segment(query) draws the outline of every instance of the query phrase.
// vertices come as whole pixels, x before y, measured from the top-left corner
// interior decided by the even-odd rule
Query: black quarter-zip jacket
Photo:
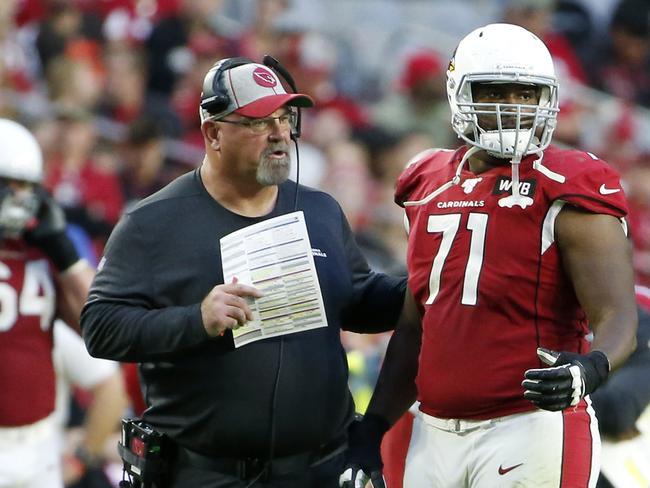
[[[315,450],[344,433],[355,408],[347,384],[348,372],[346,358],[340,339],[340,329],[369,333],[392,329],[402,308],[406,279],[371,272],[357,245],[339,204],[326,193],[299,186],[299,207],[304,213],[320,285],[329,326],[263,340],[235,349],[230,331],[218,338],[209,338],[202,325],[200,303],[213,287],[223,283],[219,239],[235,230],[292,211],[296,184],[290,180],[280,185],[275,209],[266,217],[250,218],[230,212],[213,199],[204,188],[197,169],[184,175],[143,201],[122,217],[109,239],[81,319],[83,337],[92,356],[139,363],[146,403],[145,420],[183,446],[208,455],[236,457],[267,457],[271,451],[274,457]]]

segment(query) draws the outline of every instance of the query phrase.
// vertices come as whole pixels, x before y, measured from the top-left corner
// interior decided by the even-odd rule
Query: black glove
[[[390,427],[389,422],[380,416],[372,414],[366,414],[361,421],[354,421],[349,428],[348,450],[345,468],[339,479],[339,488],[364,488],[370,480],[372,488],[387,488],[382,472],[383,466],[380,449],[383,436]]]
[[[593,351],[585,355],[569,352],[557,352],[542,348],[537,348],[537,354],[544,363],[554,367],[541,369],[531,369],[525,372],[525,380],[521,383],[525,389],[524,396],[541,409],[553,411],[562,410],[570,406],[575,406],[586,395],[590,394],[607,379],[610,367],[608,359],[605,354],[600,351]]]
[[[37,247],[48,256],[58,271],[64,271],[77,262],[80,258],[72,242],[66,233],[66,222],[65,215],[62,209],[59,205],[43,188],[38,192],[41,199],[41,203],[36,217],[37,221],[33,227],[25,232],[24,237],[26,242],[31,245]]]

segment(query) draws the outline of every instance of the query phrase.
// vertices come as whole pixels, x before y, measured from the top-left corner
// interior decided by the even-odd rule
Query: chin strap
[[[533,162],[533,169],[538,171],[548,178],[555,181],[560,183],[564,183],[566,179],[564,176],[551,170],[543,165],[542,163],[544,155],[543,151],[538,151],[539,158]]]
[[[453,178],[422,199],[414,201],[407,201],[403,204],[405,207],[410,206],[417,206],[426,204],[432,200],[437,196],[453,186],[459,184],[461,179],[460,176],[462,169],[469,157],[483,149],[473,145],[465,154],[458,165]]]

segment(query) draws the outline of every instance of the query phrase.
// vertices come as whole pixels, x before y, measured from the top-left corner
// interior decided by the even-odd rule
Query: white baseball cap
[[[223,71],[220,75],[220,80],[214,80],[215,73],[218,69],[219,62],[206,74],[204,82],[204,92],[201,100],[205,100],[206,85],[218,84],[218,88],[212,91],[226,94],[228,98],[228,105],[226,109],[216,113],[212,113],[203,108],[200,109],[201,121],[213,117],[218,118],[234,112],[249,117],[258,118],[268,116],[284,105],[303,107],[314,107],[314,100],[306,94],[296,93],[287,93],[276,73],[267,66],[256,63],[243,64]]]

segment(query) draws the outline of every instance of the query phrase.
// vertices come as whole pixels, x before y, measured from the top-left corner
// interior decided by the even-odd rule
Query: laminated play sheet
[[[224,282],[231,283],[235,277],[238,282],[253,285],[265,294],[262,298],[248,300],[255,319],[232,331],[236,348],[262,339],[328,326],[310,242],[302,210],[279,216],[238,230],[220,239]]]

